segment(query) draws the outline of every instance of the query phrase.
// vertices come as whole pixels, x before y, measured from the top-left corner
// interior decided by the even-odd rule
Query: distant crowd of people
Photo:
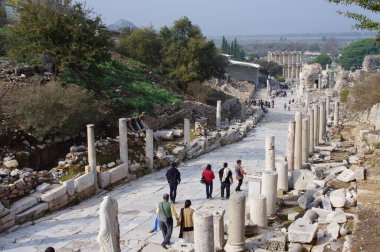
[[[157,216],[154,230],[156,231],[161,230],[163,237],[162,247],[166,249],[170,242],[174,225],[174,219],[176,220],[177,224],[180,228],[179,238],[181,238],[186,242],[194,243],[194,228],[193,215],[194,211],[191,207],[191,199],[186,199],[183,207],[180,211],[180,215],[178,215],[175,208],[175,204],[177,195],[177,188],[181,181],[181,175],[174,162],[172,163],[170,169],[166,172],[166,176],[169,186],[169,194],[165,193],[163,196],[163,201],[159,203],[156,210]],[[222,167],[218,170],[218,174],[221,185],[221,198],[228,200],[230,196],[230,188],[233,183],[233,171],[228,167],[228,163],[224,163]],[[206,199],[213,199],[213,182],[215,178],[215,175],[213,170],[211,164],[207,164],[201,175],[201,183],[205,184]],[[238,183],[235,189],[236,192],[241,191],[241,187],[243,182],[244,176],[246,173],[243,168],[241,160],[237,160],[234,169],[235,177]]]

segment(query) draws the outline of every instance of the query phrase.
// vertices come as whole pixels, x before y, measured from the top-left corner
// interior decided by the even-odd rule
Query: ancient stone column
[[[294,168],[295,170],[303,168],[302,167],[302,115],[298,110],[295,114],[296,127],[295,132],[295,142],[294,161]]]
[[[330,97],[328,96],[326,100],[326,118],[328,118],[330,114]]]
[[[306,95],[304,96],[306,96],[305,100],[306,100],[305,104],[306,110],[307,112],[309,110],[310,100],[310,95],[309,91],[306,91]]]
[[[312,155],[314,152],[314,146],[315,142],[314,137],[314,109],[310,109],[308,112],[309,118],[309,155]]]
[[[189,150],[190,148],[191,139],[190,136],[190,120],[188,119],[184,119],[184,145],[186,150]]]
[[[322,88],[322,74],[319,74],[318,77],[318,89],[321,90]]]
[[[335,102],[334,111],[334,126],[339,126],[339,102],[337,102],[339,101]]]
[[[263,195],[253,195],[255,196],[250,199],[249,205],[250,213],[250,219],[252,223],[258,226],[263,228],[267,227],[267,214],[266,197]]]
[[[152,170],[153,170],[153,159],[154,155],[153,150],[154,150],[153,139],[153,131],[151,130],[146,130],[146,159],[148,166],[149,169]]]
[[[319,144],[319,106],[316,104],[314,104],[314,146],[318,146]]]
[[[276,170],[278,174],[278,178],[277,187],[278,190],[282,190],[286,192],[288,191],[288,164],[285,162],[281,162],[276,166]]]
[[[295,130],[296,122],[294,121],[290,121],[288,124],[288,130],[287,149],[287,158],[289,172],[294,170],[294,159],[295,141]]]
[[[200,211],[195,211],[194,214],[194,247],[195,251],[215,252],[214,251],[214,240],[213,217],[212,213]]]
[[[275,137],[273,136],[267,136],[266,139],[265,150],[266,166],[266,170],[270,170],[274,171],[275,169]]]
[[[262,174],[262,187],[261,194],[265,196],[266,198],[267,211],[267,215],[274,215],[276,212],[277,191],[277,184],[278,176],[277,172],[273,171],[263,171]]]
[[[323,138],[326,132],[326,120],[325,111],[326,109],[325,100],[321,100],[320,102],[320,106],[319,111],[320,109],[319,118],[319,143],[324,143],[324,139]]]
[[[120,230],[118,220],[118,205],[117,200],[109,196],[105,196],[100,206],[99,214],[100,224],[100,230],[97,239],[97,241],[100,247],[100,251],[103,252],[108,251],[119,252],[121,251],[120,246]]]
[[[94,174],[94,184],[96,193],[99,190],[97,181],[98,179],[96,167],[96,152],[95,141],[94,124],[89,124],[88,126],[87,124],[87,128],[88,154],[88,158],[89,166],[88,164],[89,169],[86,172]]]
[[[127,164],[127,173],[129,173],[128,168],[128,150],[127,131],[127,119],[125,118],[120,118],[119,121],[119,144],[120,156],[120,160],[124,163],[122,164]]]
[[[231,252],[244,251],[245,237],[245,196],[240,193],[236,193],[231,196],[228,203],[228,236],[227,243],[224,249],[227,252]],[[197,251],[204,251],[202,250],[194,250]]]
[[[221,116],[222,104],[220,100],[217,101],[216,117],[216,127],[219,128],[220,128],[221,124]]]
[[[306,117],[302,120],[302,164],[304,164],[308,163],[309,151],[309,120],[308,116],[304,116]]]

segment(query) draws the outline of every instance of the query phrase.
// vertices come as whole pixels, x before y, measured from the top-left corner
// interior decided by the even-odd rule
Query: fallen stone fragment
[[[46,191],[50,188],[51,185],[47,183],[44,183],[42,184],[38,186],[37,185],[36,191],[42,193]]]
[[[307,190],[308,188],[308,184],[312,184],[314,179],[315,179],[315,175],[311,171],[307,170],[296,170],[294,171],[293,172],[293,186],[295,190]]]
[[[364,167],[359,167],[355,169],[355,177],[356,181],[360,181],[365,180],[366,170]]]
[[[266,249],[270,251],[285,251],[286,247],[287,239],[286,234],[285,234],[281,232],[271,232],[267,234],[266,241]]]
[[[300,207],[304,209],[307,209],[309,205],[313,202],[315,198],[314,195],[315,195],[317,191],[313,189],[309,190],[307,190],[297,201]]]
[[[339,236],[340,229],[340,225],[336,222],[331,222],[327,227],[327,231],[331,236],[332,238],[337,239]]]
[[[333,207],[344,207],[345,203],[345,189],[337,189],[339,190],[335,190],[330,193],[330,200]]]
[[[323,195],[322,198],[322,203],[323,209],[330,211],[332,211],[332,207],[329,197],[327,195]]]
[[[358,159],[357,156],[353,155],[351,156],[349,156],[349,162],[348,160],[349,164],[357,164],[358,163]]]
[[[347,169],[342,172],[342,173],[337,176],[337,179],[343,182],[346,182],[347,183],[355,180],[356,179],[356,175],[355,172],[349,169]]]
[[[347,222],[347,218],[345,213],[342,209],[338,208],[337,209],[328,215],[327,218],[328,222],[333,223],[331,222],[336,222],[342,224]]]
[[[302,219],[298,219],[289,226],[288,231],[288,238],[290,242],[307,243],[311,243],[314,239],[316,236],[318,228],[318,224],[317,223],[311,224],[309,224],[303,221],[299,221]]]

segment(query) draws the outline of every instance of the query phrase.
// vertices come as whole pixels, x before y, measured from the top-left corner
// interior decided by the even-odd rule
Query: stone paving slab
[[[99,223],[98,212],[100,203],[105,195],[110,195],[118,200],[122,251],[139,251],[143,247],[143,251],[164,251],[159,245],[162,241],[162,233],[148,233],[153,227],[156,214],[155,209],[163,194],[169,190],[165,177],[166,170],[162,170],[114,188],[113,191],[103,191],[77,205],[60,210],[35,221],[33,225],[21,227],[10,233],[2,233],[0,239],[0,251],[12,251],[23,252],[44,251],[46,247],[53,246],[58,252],[67,251],[99,251],[96,239],[99,229]],[[207,208],[211,209],[220,207],[227,209],[227,201],[220,199],[220,185],[217,172],[224,162],[228,162],[230,169],[234,167],[236,160],[241,159],[243,163],[243,167],[247,173],[252,174],[265,168],[265,158],[264,151],[266,135],[275,135],[276,157],[284,155],[286,150],[288,121],[294,120],[294,111],[285,111],[282,106],[291,97],[275,99],[275,108],[265,115],[256,128],[249,133],[247,137],[240,142],[226,146],[187,162],[180,169],[182,180],[178,188],[178,193],[176,207],[178,214],[186,199],[191,199],[193,209]],[[205,186],[199,183],[202,171],[209,162],[212,166],[216,176],[214,184],[213,200],[206,200]],[[178,241],[179,228],[174,228],[172,242]],[[231,187],[231,193],[235,193],[236,180]],[[247,195],[247,180],[242,188]],[[228,220],[228,210],[225,215]]]

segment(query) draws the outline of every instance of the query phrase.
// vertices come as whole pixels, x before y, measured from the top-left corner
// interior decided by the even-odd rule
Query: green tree
[[[374,20],[363,14],[361,14],[356,12],[346,11],[348,12],[343,12],[339,11],[338,13],[343,14],[347,17],[357,21],[353,28],[365,30],[375,31],[379,32],[376,38],[377,42],[380,42],[380,22]],[[364,9],[372,12],[373,13],[379,14],[380,12],[380,2],[377,0],[328,0],[331,2],[338,4],[342,4],[348,6],[357,6]]]
[[[134,29],[127,35],[122,36],[116,50],[122,54],[129,57],[137,60],[143,63],[153,66],[158,66],[161,61],[161,57],[160,53],[161,49],[161,42],[156,31],[151,27],[146,27],[144,28],[138,28]]]
[[[91,10],[85,9],[81,3],[74,3],[70,0],[47,0],[45,1],[25,1],[19,10],[19,21],[9,30],[9,54],[11,58],[33,64],[37,64],[49,62],[54,64],[56,69],[63,71],[72,71],[77,73],[89,69],[97,64],[110,60],[110,49],[113,44],[110,34],[102,22],[99,16],[95,16]]]
[[[345,69],[358,68],[362,67],[362,63],[364,59],[365,56],[373,54],[380,54],[380,45],[376,44],[374,39],[365,39],[354,42],[353,42],[344,48],[342,52],[342,56],[338,59],[340,63]]]
[[[321,64],[322,68],[325,69],[326,69],[326,64],[329,64],[329,66],[332,62],[332,60],[330,56],[324,53],[323,53],[319,55],[313,60],[313,63],[317,63]]]
[[[260,70],[259,68],[260,73],[267,76],[269,75],[275,77],[281,76],[283,73],[283,67],[277,63],[272,61],[269,62],[265,60],[258,60],[254,62],[260,65]]]
[[[218,51],[213,42],[205,39],[199,27],[192,24],[186,16],[174,22],[173,28],[163,27],[160,31],[160,38],[162,42],[162,58],[161,71],[171,79],[183,84],[195,81],[203,81],[208,79],[215,75],[221,75],[221,62],[219,57],[218,59]],[[218,65],[213,64],[218,63]]]

